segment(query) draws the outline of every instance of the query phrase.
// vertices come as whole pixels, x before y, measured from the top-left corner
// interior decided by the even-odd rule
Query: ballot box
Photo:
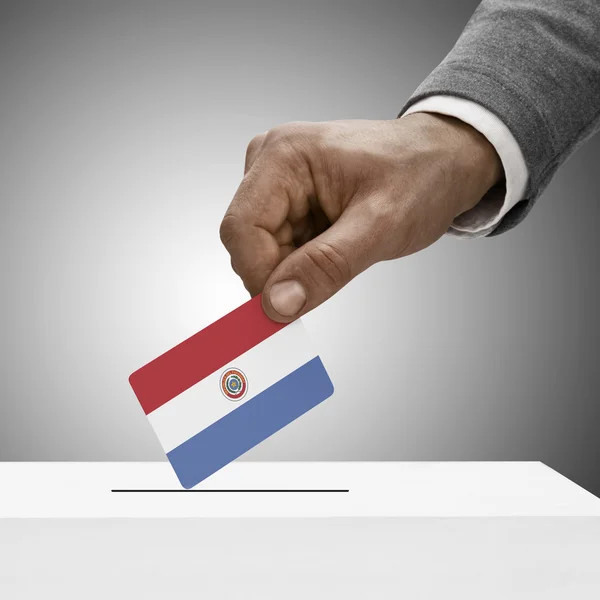
[[[600,500],[540,462],[399,462],[258,463],[237,461],[189,491],[182,489],[168,463],[0,463],[0,598],[132,598],[287,599],[338,598],[583,599],[600,599]]]

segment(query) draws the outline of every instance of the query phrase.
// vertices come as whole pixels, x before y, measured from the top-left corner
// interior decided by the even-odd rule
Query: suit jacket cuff
[[[510,130],[496,115],[477,103],[466,99],[448,95],[434,95],[418,101],[405,111],[402,117],[415,112],[428,112],[442,114],[459,119],[479,131],[494,147],[503,165],[506,181],[505,186],[492,188],[474,208],[458,216],[453,223],[448,233],[457,237],[470,238],[486,236],[496,228],[503,218],[520,200],[524,199],[529,177],[527,166],[521,149]]]

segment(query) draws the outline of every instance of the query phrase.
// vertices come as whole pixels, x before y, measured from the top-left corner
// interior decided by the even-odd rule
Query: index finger
[[[261,292],[268,278],[277,265],[293,250],[291,227],[287,220],[289,204],[289,198],[282,180],[272,168],[258,168],[254,167],[243,179],[224,217],[220,227],[221,240],[231,257],[235,270],[252,296]]]

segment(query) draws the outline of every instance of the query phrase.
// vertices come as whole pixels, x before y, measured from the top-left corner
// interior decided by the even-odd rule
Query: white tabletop
[[[357,462],[304,463],[298,462],[262,463],[236,462],[223,469],[191,491],[182,490],[169,464],[164,463],[0,463],[0,518],[178,518],[353,517],[600,516],[600,500],[541,462],[441,462],[437,463]]]
[[[153,599],[203,597],[213,600],[285,600],[374,598],[524,600],[600,599],[600,500],[541,463],[263,463],[235,462],[191,491],[114,491],[110,490],[181,490],[168,463],[0,463],[0,599],[23,600],[42,597],[66,600],[121,598]]]

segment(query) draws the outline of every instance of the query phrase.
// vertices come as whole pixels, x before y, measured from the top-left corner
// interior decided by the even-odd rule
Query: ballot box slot
[[[111,493],[200,493],[349,493],[350,489],[194,489],[190,490],[182,489],[111,489]]]

